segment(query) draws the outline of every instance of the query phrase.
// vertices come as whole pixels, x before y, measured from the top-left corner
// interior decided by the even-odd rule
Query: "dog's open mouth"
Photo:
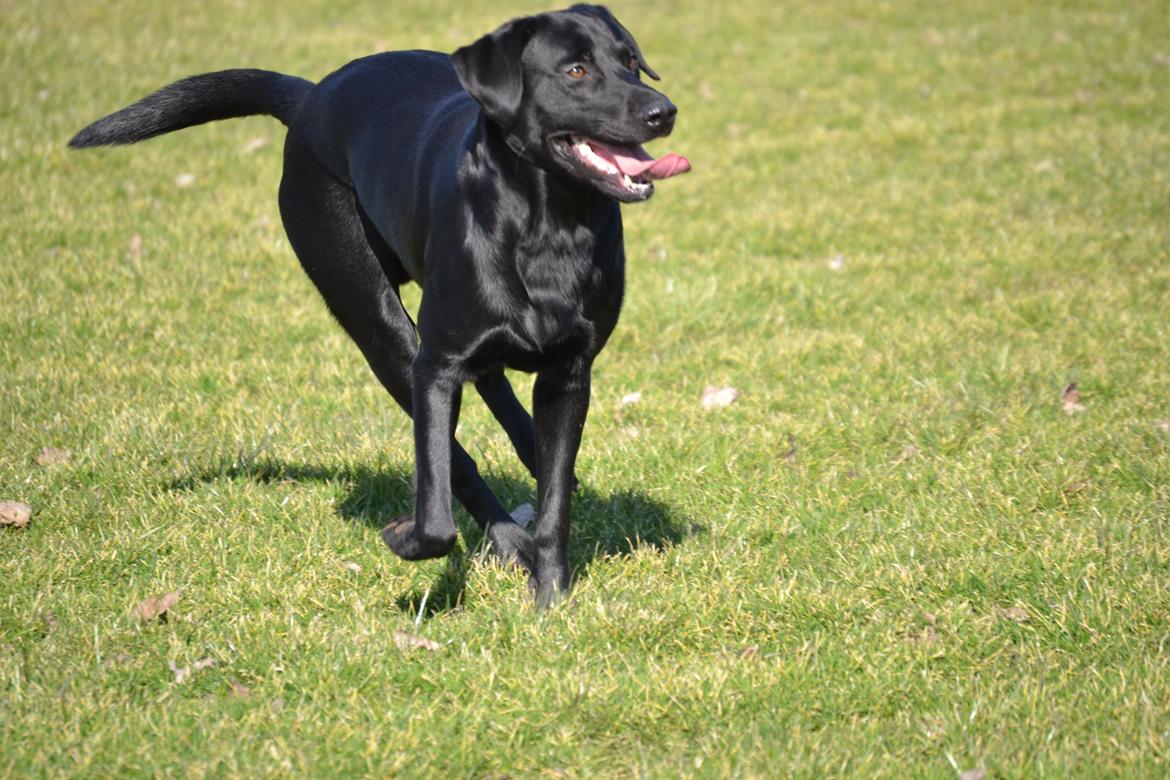
[[[553,141],[558,150],[578,168],[589,174],[603,185],[602,189],[620,200],[629,201],[646,200],[654,190],[653,180],[668,178],[688,171],[692,168],[687,158],[673,152],[656,159],[650,155],[640,146],[623,146],[613,145],[579,135],[568,134],[555,137]]]

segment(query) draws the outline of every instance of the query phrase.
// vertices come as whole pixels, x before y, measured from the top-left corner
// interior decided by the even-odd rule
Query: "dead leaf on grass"
[[[253,153],[262,149],[268,144],[268,140],[264,137],[260,137],[259,136],[251,139],[244,144],[244,152]]]
[[[144,622],[148,622],[156,619],[165,622],[169,612],[180,598],[180,594],[176,592],[170,592],[165,594],[148,598],[138,604],[133,611],[135,617]]]
[[[1066,413],[1071,414],[1082,412],[1086,409],[1081,402],[1082,398],[1076,382],[1072,382],[1066,386],[1061,395],[1062,408]]]
[[[1024,607],[1018,607],[1003,608],[996,610],[1001,618],[1017,623],[1024,623],[1029,621],[1030,617],[1029,613]]]
[[[189,667],[178,667],[173,660],[168,662],[168,667],[172,672],[174,676],[174,681],[178,684],[184,684],[190,676],[190,671]]]
[[[44,624],[46,631],[50,631],[55,630],[59,624],[58,616],[51,610],[46,609],[41,612],[39,616]]]
[[[246,698],[251,695],[251,689],[237,680],[232,679],[229,683],[231,696],[235,698]]]
[[[36,463],[41,466],[47,467],[61,464],[68,463],[72,456],[72,451],[51,446],[45,446],[36,457]]]
[[[704,408],[708,410],[725,407],[736,401],[740,395],[739,391],[732,387],[723,387],[707,386],[704,391],[702,397],[702,404]]]
[[[28,504],[17,501],[5,501],[0,504],[0,526],[11,526],[17,528],[23,528],[29,524],[31,517],[31,508]]]
[[[1157,425],[1157,428],[1166,434],[1170,435],[1170,419],[1160,421]]]
[[[357,563],[353,561],[344,561],[342,565],[348,570],[354,573],[359,573],[362,571],[362,567]]]
[[[192,186],[196,180],[195,174],[184,172],[186,173],[181,173],[176,176],[174,182],[177,187],[182,188],[186,188]]]
[[[919,454],[919,449],[913,444],[904,446],[899,455],[894,461],[894,465],[898,465],[904,463],[912,459]]]
[[[394,632],[393,637],[393,642],[400,650],[423,649],[433,652],[441,649],[441,645],[433,640],[403,631],[399,630]]]
[[[129,258],[133,263],[137,263],[141,257],[144,245],[144,240],[140,234],[136,233],[131,236],[128,245],[128,250]]]
[[[756,644],[745,648],[738,653],[739,658],[744,659],[749,659],[758,656],[759,652],[759,648]]]
[[[118,653],[105,659],[102,664],[103,668],[109,669],[116,667],[124,667],[130,664],[134,660],[131,656],[125,653]]]
[[[213,658],[205,657],[195,661],[190,667],[178,667],[173,660],[168,662],[168,668],[173,672],[175,683],[182,684],[191,678],[195,673],[215,666],[217,662]]]
[[[959,780],[985,780],[986,774],[986,770],[983,766],[971,769],[960,772],[959,776]]]
[[[788,450],[781,455],[782,459],[787,462],[794,463],[797,461],[797,441],[793,433],[787,431],[785,435],[789,446]]]
[[[1062,486],[1062,491],[1069,496],[1078,494],[1087,488],[1091,484],[1089,480],[1075,480]]]
[[[636,391],[623,395],[619,402],[622,407],[641,402],[643,397],[642,392]]]
[[[920,628],[912,629],[908,631],[906,637],[909,642],[917,644],[919,643],[932,644],[938,641],[938,634],[936,626],[937,619],[935,615],[928,611],[924,611],[921,616],[925,624]]]

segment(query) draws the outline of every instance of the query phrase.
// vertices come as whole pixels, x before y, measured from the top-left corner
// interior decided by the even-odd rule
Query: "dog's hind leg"
[[[495,418],[507,434],[518,456],[531,475],[536,476],[535,438],[532,418],[516,396],[502,369],[498,369],[483,376],[475,384],[477,391]]]
[[[412,364],[418,349],[416,330],[398,295],[398,287],[407,277],[394,273],[401,265],[377,235],[370,235],[352,190],[332,176],[302,143],[290,135],[285,152],[285,167],[280,189],[280,209],[290,244],[334,315],[361,350],[377,378],[406,412],[412,414]],[[529,535],[513,521],[480,476],[475,463],[457,441],[451,441],[451,490],[485,533],[496,556],[531,569],[532,541]],[[407,559],[437,558],[449,552],[456,540],[453,522],[420,534],[403,523],[392,524],[382,536],[396,553]]]
[[[495,418],[507,434],[519,458],[532,476],[537,477],[534,424],[532,418],[516,396],[512,387],[502,369],[485,375],[476,382],[476,389]],[[575,492],[579,484],[575,475],[571,479],[572,488]]]

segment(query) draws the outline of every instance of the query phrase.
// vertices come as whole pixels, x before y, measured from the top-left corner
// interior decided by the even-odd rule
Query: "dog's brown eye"
[[[583,77],[586,75],[586,71],[584,67],[578,64],[571,67],[566,73],[572,78],[578,79]]]
[[[631,56],[628,62],[628,66],[630,70],[636,73],[639,69],[639,64],[637,59],[635,56]]]

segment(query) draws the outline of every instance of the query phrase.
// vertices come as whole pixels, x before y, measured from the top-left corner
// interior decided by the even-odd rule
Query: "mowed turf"
[[[574,510],[575,595],[559,609],[537,614],[520,573],[488,564],[466,514],[460,552],[448,561],[403,564],[381,544],[378,527],[411,506],[411,430],[319,301],[284,239],[276,208],[282,126],[260,117],[192,129],[131,148],[69,153],[64,144],[83,125],[178,77],[231,66],[261,66],[317,79],[354,57],[389,48],[452,49],[537,6],[455,2],[20,2],[0,6],[0,497],[33,507],[27,529],[0,528],[0,776],[626,777],[941,776],[1163,776],[1170,758],[1170,19],[1162,2],[629,3],[615,6],[681,110],[675,135],[650,149],[687,154],[695,172],[662,184],[651,203],[626,209],[629,269],[626,312],[597,367]],[[508,506],[534,501],[534,488],[480,401],[468,392],[458,434]],[[180,595],[166,622],[138,620],[135,605],[170,591]],[[703,409],[706,386],[738,388],[731,406]],[[72,451],[67,462],[40,466],[36,456],[48,445]],[[435,642],[439,649],[405,646],[398,631]],[[1060,401],[1068,382],[1080,388],[1080,409]]]

